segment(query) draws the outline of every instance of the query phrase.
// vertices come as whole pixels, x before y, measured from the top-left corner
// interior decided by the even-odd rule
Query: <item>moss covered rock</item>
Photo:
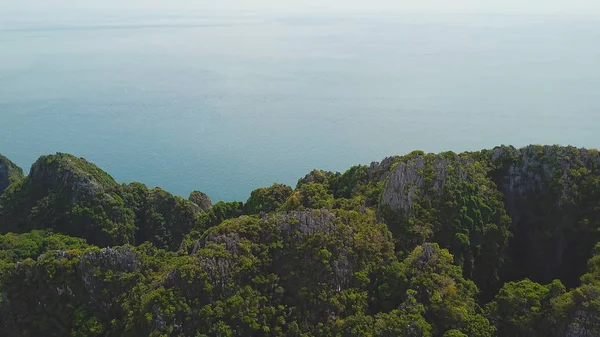
[[[7,158],[1,155],[0,156],[0,194],[2,194],[7,187],[12,183],[24,178],[24,175],[22,169],[12,162]]]
[[[276,183],[271,186],[266,188],[260,188],[253,191],[245,204],[245,214],[258,214],[262,212],[272,212],[278,210],[292,194],[293,192],[292,188],[286,185]]]
[[[0,198],[0,231],[21,233],[36,229],[51,229],[64,234],[85,238],[89,243],[103,246],[129,243],[133,243],[135,229],[133,212],[127,208],[120,194],[120,187],[111,176],[86,160],[67,154],[59,153],[55,155],[43,156],[33,164],[28,177],[11,185]]]
[[[501,277],[501,271],[506,261],[508,244],[510,219],[506,214],[501,194],[492,180],[487,176],[488,170],[484,164],[466,155],[459,155],[449,152],[436,155],[416,152],[402,158],[390,175],[383,192],[380,203],[380,213],[385,219],[391,231],[396,234],[398,248],[407,251],[422,243],[429,241],[436,242],[453,253],[458,264],[462,266],[466,277],[472,279],[485,291],[493,292]]]
[[[198,191],[194,191],[189,194],[188,200],[198,206],[199,210],[204,212],[208,212],[212,209],[213,205],[211,200],[209,196],[202,192]]]

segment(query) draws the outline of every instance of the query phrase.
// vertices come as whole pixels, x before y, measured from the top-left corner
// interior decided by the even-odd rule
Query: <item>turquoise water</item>
[[[138,181],[185,196],[195,188],[209,194],[214,200],[245,200],[252,189],[278,182],[294,185],[297,179],[312,169],[344,170],[354,164],[366,164],[390,155],[412,151],[473,150],[503,144],[543,143],[599,147],[600,93],[600,23],[588,18],[486,16],[350,15],[219,13],[103,14],[63,17],[5,15],[0,19],[0,152],[27,169],[39,155],[61,151],[88,158],[121,182]]]

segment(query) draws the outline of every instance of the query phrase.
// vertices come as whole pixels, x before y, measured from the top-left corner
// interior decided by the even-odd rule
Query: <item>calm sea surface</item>
[[[504,144],[522,145],[540,143],[600,147],[600,21],[584,18],[488,16],[352,15],[297,14],[287,15],[236,13],[87,14],[82,16],[0,15],[0,152],[26,169],[41,155],[64,151],[87,158],[107,171],[119,182],[139,181],[184,196],[194,189],[203,190],[215,200],[245,200],[252,189],[278,182],[294,185],[297,179],[314,168],[343,171],[349,167],[412,151],[473,150]]]

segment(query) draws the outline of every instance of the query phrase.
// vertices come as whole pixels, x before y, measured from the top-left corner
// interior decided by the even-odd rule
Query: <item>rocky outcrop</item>
[[[315,169],[302,178],[298,180],[297,188],[302,185],[311,183],[315,183],[322,184],[326,182],[328,177],[334,175],[335,175],[335,173],[330,171],[318,170]]]
[[[113,248],[105,248],[97,251],[85,253],[79,262],[77,270],[80,274],[81,279],[85,285],[86,289],[93,291],[95,284],[101,281],[94,272],[99,269],[112,271],[113,275],[117,277],[125,273],[131,273],[138,270],[141,265],[141,257],[128,246]]]
[[[0,204],[0,232],[25,232],[35,229],[51,229],[64,234],[84,238],[90,243],[101,246],[118,245],[128,243],[132,243],[135,229],[133,212],[126,208],[121,193],[121,187],[108,174],[84,159],[67,154],[59,153],[55,155],[43,156],[33,164],[29,175],[18,188],[4,194]]]
[[[213,205],[211,200],[208,195],[202,192],[198,191],[194,191],[190,193],[188,200],[198,206],[199,210],[204,212],[208,212],[212,209]]]
[[[590,256],[592,247],[600,240],[599,230],[600,212],[597,206],[600,201],[600,156],[598,151],[571,147],[551,146],[530,146],[518,149],[507,145],[475,153],[426,155],[418,153],[401,158],[389,176],[382,194],[379,209],[393,232],[401,228],[400,234],[405,238],[415,232],[422,233],[432,232],[434,237],[442,246],[450,249],[454,255],[459,253],[445,237],[434,234],[446,224],[454,222],[454,226],[463,226],[472,239],[473,229],[472,224],[480,223],[480,230],[484,230],[489,223],[495,223],[502,229],[500,218],[492,216],[473,222],[475,216],[486,213],[491,208],[494,214],[508,214],[513,238],[510,248],[513,268],[504,271],[509,279],[519,279],[528,277],[537,282],[547,283],[556,278],[563,280],[567,286],[575,286],[586,267],[586,257]],[[493,206],[500,195],[501,207]],[[478,255],[476,248],[473,256]]]
[[[336,226],[331,225],[335,223],[336,217],[332,212],[325,210],[319,210],[315,211],[296,211],[270,216],[264,218],[265,221],[273,220],[276,221],[283,236],[292,236],[296,230],[297,231],[303,234],[312,234],[320,232],[330,232],[335,230]]]
[[[400,212],[408,216],[412,211],[412,207],[417,195],[426,197],[432,199],[441,197],[449,174],[457,175],[459,180],[472,180],[465,167],[469,166],[473,167],[474,163],[472,159],[453,156],[436,155],[433,157],[417,156],[411,159],[400,161],[397,166],[391,173],[385,187],[381,198],[380,205],[394,212]]]
[[[0,155],[0,193],[1,195],[4,191],[11,183],[24,177],[22,169],[13,163],[4,156]]]
[[[392,156],[384,159],[380,162],[372,162],[367,170],[368,179],[371,181],[378,181],[376,182],[385,181],[388,177],[388,176],[394,165],[400,160],[400,156]]]
[[[135,279],[131,280],[127,283],[123,282],[116,284],[111,280],[119,280],[124,274],[136,272],[141,266],[141,257],[128,246],[115,248],[106,248],[99,251],[86,253],[80,260],[77,266],[77,274],[90,300],[103,311],[109,311],[115,304],[111,294],[118,294],[126,292],[135,285]],[[107,272],[110,276],[109,280],[106,278]]]
[[[28,179],[31,184],[35,184],[42,188],[59,192],[70,196],[72,202],[84,199],[91,199],[97,194],[116,187],[117,183],[107,174],[94,165],[81,158],[66,154],[59,154],[52,156],[46,156],[42,157],[32,165]]]

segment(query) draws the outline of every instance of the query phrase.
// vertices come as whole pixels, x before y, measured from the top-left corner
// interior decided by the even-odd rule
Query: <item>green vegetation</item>
[[[382,198],[381,212],[391,231],[397,235],[397,250],[406,253],[416,245],[428,242],[436,242],[450,250],[454,256],[457,264],[461,266],[465,277],[474,280],[486,297],[498,290],[502,270],[506,266],[510,219],[505,210],[501,194],[492,180],[488,178],[486,166],[466,156],[448,152],[437,155],[429,154],[413,153],[400,160],[388,183],[386,190]]]
[[[292,187],[277,183],[267,188],[260,188],[253,191],[250,196],[245,205],[245,214],[258,214],[262,212],[270,212],[277,211],[293,193]]]
[[[148,241],[159,247],[173,250],[180,246],[183,236],[196,227],[197,207],[191,202],[172,195],[158,188],[150,190],[143,184],[135,183],[127,185],[119,185],[105,172],[82,158],[60,153],[55,155],[41,157],[33,166],[29,176],[12,184],[0,198],[0,232],[24,233],[37,229],[49,229],[63,234],[86,239],[88,243],[102,247],[126,244],[138,244]]]
[[[338,173],[314,170],[300,180],[295,188],[279,184],[253,191],[246,202],[215,202],[203,193],[194,190],[187,200],[139,183],[119,184],[101,169],[81,158],[63,154],[41,157],[32,167],[30,175],[24,178],[20,169],[11,174],[10,185],[0,197],[0,336],[275,336],[298,337],[320,336],[477,337],[596,336],[600,334],[600,155],[598,151],[556,146],[532,146],[521,149],[504,146],[480,152],[428,154],[419,151]],[[0,156],[0,167],[8,160]]]

